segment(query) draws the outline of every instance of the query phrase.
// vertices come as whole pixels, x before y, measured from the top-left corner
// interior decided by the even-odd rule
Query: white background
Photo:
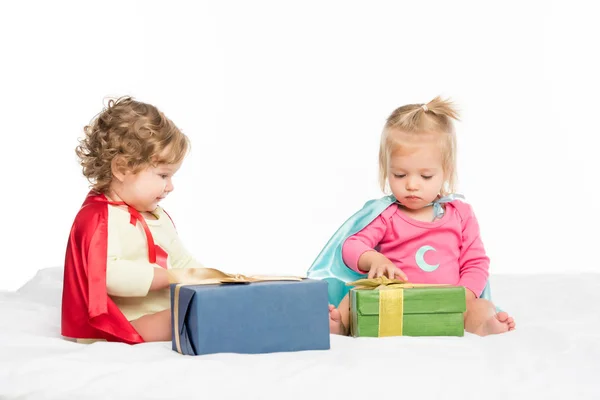
[[[382,196],[377,185],[377,156],[379,136],[386,116],[399,105],[425,102],[437,95],[452,97],[461,110],[462,120],[458,125],[460,191],[466,195],[480,220],[483,239],[492,261],[492,273],[537,273],[598,272],[600,169],[598,160],[600,65],[598,58],[598,6],[593,2],[556,1],[454,2],[432,1],[273,1],[153,2],[149,1],[7,2],[0,5],[0,148],[1,194],[0,289],[15,290],[42,268],[62,265],[70,225],[89,188],[73,152],[83,128],[103,107],[105,96],[130,95],[159,107],[191,138],[193,149],[175,180],[176,191],[164,202],[189,250],[205,265],[240,273],[304,273],[333,232],[368,199]]]

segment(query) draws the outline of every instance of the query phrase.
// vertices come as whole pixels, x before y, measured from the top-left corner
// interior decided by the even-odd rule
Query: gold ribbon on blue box
[[[348,283],[349,286],[354,286],[350,293],[351,309],[351,336],[369,336],[373,337],[396,336],[462,336],[464,332],[463,313],[466,309],[464,288],[442,284],[415,284],[383,276],[378,278],[364,279]]]
[[[180,292],[183,286],[197,285],[250,284],[254,282],[281,281],[302,281],[303,277],[289,276],[264,276],[260,275],[248,276],[237,274],[229,274],[213,268],[190,268],[188,269],[174,269],[168,270],[169,282],[175,285],[173,290],[172,305],[172,318],[174,343],[177,351],[181,354],[194,354],[184,323],[186,315],[181,315],[181,308],[186,313],[193,296],[182,296]]]

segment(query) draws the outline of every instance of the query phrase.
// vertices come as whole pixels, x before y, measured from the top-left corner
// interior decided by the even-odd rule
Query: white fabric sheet
[[[18,291],[0,293],[0,399],[311,399],[481,399],[527,398],[532,399],[600,399],[600,274],[562,275],[501,275],[492,277],[492,295],[502,308],[510,312],[517,320],[517,331],[483,338],[468,334],[461,338],[367,338],[331,337],[331,350],[253,355],[225,354],[192,357],[176,354],[167,342],[142,344],[134,346],[112,343],[79,344],[63,340],[59,335],[62,271],[59,267],[42,270]]]

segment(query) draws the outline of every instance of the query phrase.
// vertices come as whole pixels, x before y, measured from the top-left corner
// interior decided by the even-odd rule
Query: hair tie
[[[428,112],[429,110],[426,104],[424,104],[420,107],[425,111],[423,112]]]

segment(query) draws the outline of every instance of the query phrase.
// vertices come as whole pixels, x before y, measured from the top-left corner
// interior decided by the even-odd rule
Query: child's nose
[[[406,189],[409,190],[416,190],[418,187],[417,179],[413,177],[407,177],[406,182]]]
[[[168,192],[172,192],[174,190],[174,186],[172,181],[169,179],[165,188],[165,191]]]

